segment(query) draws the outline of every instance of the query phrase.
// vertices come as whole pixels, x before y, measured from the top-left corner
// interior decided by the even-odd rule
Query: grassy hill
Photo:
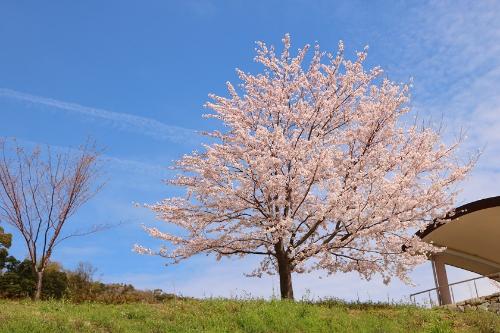
[[[0,332],[199,332],[500,332],[500,316],[486,312],[468,312],[462,313],[441,309],[430,310],[408,306],[392,306],[380,304],[349,304],[333,301],[311,304],[300,302],[263,301],[259,300],[244,301],[234,300],[177,300],[168,301],[162,304],[129,304],[111,305],[93,303],[75,304],[59,301],[47,301],[41,302],[0,300]]]

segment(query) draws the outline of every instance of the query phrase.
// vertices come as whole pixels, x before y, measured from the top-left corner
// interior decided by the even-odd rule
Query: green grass
[[[199,332],[437,332],[500,332],[500,316],[483,311],[459,313],[443,309],[425,309],[408,306],[394,306],[371,304],[349,304],[333,301],[311,304],[304,302],[291,302],[252,300],[248,301],[236,300],[171,300],[163,304],[132,304],[110,305],[93,303],[75,304],[58,301],[47,301],[41,302],[0,300],[0,332]]]

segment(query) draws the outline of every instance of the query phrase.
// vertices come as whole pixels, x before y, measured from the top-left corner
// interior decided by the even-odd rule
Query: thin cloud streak
[[[105,164],[107,169],[111,169],[117,171],[123,171],[135,174],[140,174],[161,179],[171,175],[171,170],[166,166],[156,164],[121,158],[104,154],[100,156],[101,158],[101,162]],[[76,147],[62,146],[31,141],[21,138],[5,137],[8,139],[14,139],[23,146],[32,149],[36,147],[49,147],[53,152],[77,154],[81,151]]]
[[[0,88],[0,97],[4,97],[39,105],[46,106],[52,109],[72,114],[77,114],[96,119],[100,119],[108,121],[119,128],[138,133],[160,140],[165,140],[177,143],[197,144],[200,140],[196,140],[195,130],[169,125],[153,119],[134,115],[116,112],[85,106],[79,104],[67,102],[45,97],[33,95],[5,88]]]

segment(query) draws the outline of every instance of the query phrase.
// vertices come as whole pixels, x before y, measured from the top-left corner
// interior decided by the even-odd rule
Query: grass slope
[[[316,304],[253,300],[249,301],[229,300],[172,300],[162,304],[133,304],[111,305],[93,303],[75,304],[57,301],[48,301],[35,303],[28,301],[12,301],[0,300],[0,332],[198,332],[500,332],[500,316],[485,312],[472,312],[460,313],[442,309],[429,310],[408,306],[398,306],[359,304],[346,304],[339,302],[325,302]]]

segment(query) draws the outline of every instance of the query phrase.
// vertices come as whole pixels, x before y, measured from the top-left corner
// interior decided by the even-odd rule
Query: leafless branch
[[[88,231],[75,233],[61,236],[61,232],[73,214],[102,188],[103,184],[99,182],[101,174],[99,160],[100,154],[93,143],[88,142],[77,149],[64,152],[54,152],[48,147],[44,149],[38,147],[28,150],[18,145],[16,141],[9,142],[0,138],[0,221],[7,223],[17,230],[25,241],[33,269],[39,276],[41,288],[41,277],[49,261],[55,246],[63,240],[72,237],[90,234],[104,229],[100,225],[92,226]]]

